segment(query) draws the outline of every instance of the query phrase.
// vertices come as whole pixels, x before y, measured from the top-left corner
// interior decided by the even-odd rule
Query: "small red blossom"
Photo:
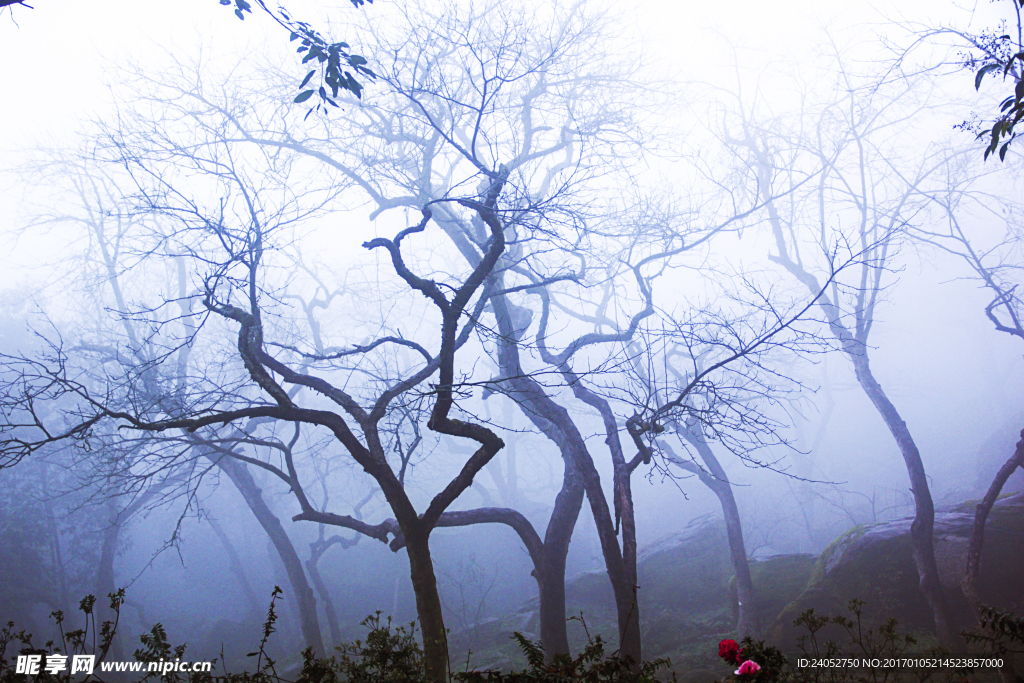
[[[742,650],[734,640],[729,639],[720,641],[719,648],[719,657],[728,663],[734,665],[738,665],[744,661],[742,657]]]
[[[747,660],[742,662],[739,667],[735,672],[736,676],[740,676],[756,674],[761,668],[757,663],[751,660]]]

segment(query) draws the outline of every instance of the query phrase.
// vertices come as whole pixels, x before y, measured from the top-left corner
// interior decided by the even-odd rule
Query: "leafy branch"
[[[1024,0],[1011,0],[1017,20],[1017,33],[1016,38],[1005,32],[1005,24],[1001,26],[999,31],[985,31],[977,35],[959,33],[977,53],[961,55],[961,67],[975,72],[975,89],[979,90],[986,74],[1000,74],[1005,83],[1008,79],[1014,86],[1013,94],[1002,100],[999,106],[999,115],[988,129],[980,130],[976,122],[966,122],[957,126],[962,129],[972,129],[980,140],[987,140],[984,159],[998,151],[1000,161],[1004,160],[1010,145],[1017,136],[1016,126],[1024,117],[1024,42],[1021,30],[1021,9],[1024,5]]]
[[[319,98],[315,107],[307,111],[306,117],[314,111],[326,110],[328,104],[336,108],[341,108],[336,100],[340,92],[347,91],[360,99],[364,87],[357,77],[373,80],[377,75],[367,66],[367,60],[361,56],[350,52],[350,44],[343,42],[329,42],[308,23],[294,19],[282,5],[275,11],[270,10],[263,0],[254,0],[257,6],[290,32],[290,41],[299,41],[298,53],[303,54],[301,64],[313,63],[315,67],[307,73],[298,86],[299,92],[294,99],[294,103],[304,103],[315,96]],[[246,13],[252,14],[252,4],[246,0],[218,0],[221,5],[234,7],[234,14],[243,21]],[[349,0],[358,8],[368,2],[372,4],[373,0]],[[315,76],[319,76],[319,81],[313,81]]]

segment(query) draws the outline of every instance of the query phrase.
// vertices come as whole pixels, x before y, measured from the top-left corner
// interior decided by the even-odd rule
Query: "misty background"
[[[488,3],[286,3],[289,12],[363,56],[382,79],[364,79],[361,100],[343,92],[328,115],[292,101],[305,71],[283,29],[258,11],[241,21],[217,3],[40,2],[0,13],[3,93],[0,183],[0,349],[5,355],[5,442],[36,439],[20,387],[36,387],[40,415],[53,433],[89,418],[95,407],[156,421],[266,403],[238,352],[238,325],[202,309],[203,285],[221,277],[225,305],[244,305],[252,227],[212,231],[260,217],[266,249],[259,282],[265,340],[302,372],[318,372],[369,405],[386,384],[415,373],[419,349],[382,345],[357,363],[324,357],[389,337],[409,338],[434,353],[441,319],[428,297],[405,286],[384,249],[362,248],[417,224],[427,199],[484,196],[500,164],[523,154],[501,206],[522,216],[509,281],[548,287],[550,304],[525,289],[507,294],[508,313],[473,297],[464,318],[481,327],[456,353],[457,417],[489,427],[505,444],[451,504],[450,511],[497,507],[518,511],[543,535],[563,481],[563,456],[510,385],[499,354],[513,336],[532,377],[565,408],[591,454],[608,502],[618,497],[605,423],[544,352],[561,352],[583,334],[620,334],[575,357],[579,380],[608,401],[630,461],[636,452],[628,425],[640,424],[649,453],[629,476],[638,553],[706,517],[722,518],[722,499],[683,461],[698,463],[698,449],[666,438],[695,414],[733,489],[748,560],[798,554],[816,556],[850,528],[914,516],[916,507],[902,454],[807,286],[779,258],[786,243],[836,300],[854,303],[867,291],[870,367],[917,442],[934,505],[941,512],[983,495],[1019,439],[1024,418],[1022,340],[996,330],[986,312],[994,294],[943,236],[955,222],[1009,283],[1018,276],[1021,197],[1019,152],[985,162],[974,134],[954,127],[999,105],[997,88],[976,90],[953,37],[921,35],[947,26],[978,33],[1013,15],[1002,4],[900,3],[898,10],[869,3],[667,3]],[[160,438],[107,413],[102,422],[13,459],[0,472],[0,617],[47,634],[51,610],[73,611],[79,597],[124,587],[122,654],[157,621],[196,658],[251,651],[275,584],[284,588],[276,653],[293,653],[308,644],[289,571],[233,475],[214,464],[224,448],[250,459],[241,465],[304,564],[325,646],[364,636],[360,621],[377,611],[405,624],[418,618],[408,553],[347,527],[291,519],[304,510],[285,474],[287,446],[311,507],[376,526],[396,516],[380,487],[329,430],[251,420],[244,436],[224,424]],[[429,543],[445,624],[455,636],[523,611],[539,594],[534,562],[520,537],[505,524],[434,528]],[[420,512],[457,475],[478,444],[428,429],[438,379],[421,378],[387,409],[382,451]],[[465,56],[504,38],[530,59],[557,44],[545,66],[503,82],[503,99],[486,111],[480,169],[461,157],[472,126],[428,141],[424,112],[461,87]],[[466,203],[404,243],[409,264],[453,296],[469,276],[455,234],[485,235],[484,211]],[[667,367],[703,368],[728,355],[731,344],[790,320],[770,343],[715,375],[674,414],[664,405],[687,384]],[[564,579],[608,571],[589,497],[567,544]],[[523,153],[524,101],[551,96],[534,110],[538,154]],[[45,377],[56,368],[84,391],[52,390]],[[309,407],[331,410],[327,394],[302,390]],[[864,232],[859,197],[871,199],[871,235]],[[1002,491],[1024,491],[1019,467]],[[438,149],[429,171],[419,166],[430,144]],[[650,295],[633,275],[643,258]],[[172,410],[153,395],[184,397]],[[653,313],[628,328],[647,301]],[[848,184],[868,175],[871,190]]]

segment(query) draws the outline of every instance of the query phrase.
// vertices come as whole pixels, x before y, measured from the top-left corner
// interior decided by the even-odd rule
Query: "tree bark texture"
[[[531,523],[518,511],[508,508],[480,508],[469,510],[444,512],[438,520],[436,527],[461,527],[479,524],[503,524],[517,533],[527,550],[534,565],[533,575],[539,584],[539,616],[542,646],[549,661],[555,655],[569,652],[565,613],[565,566],[569,544],[582,504],[584,493],[571,461],[566,461],[566,471],[545,536],[543,541]],[[389,546],[396,551],[407,545],[404,533],[399,532]]]
[[[447,637],[443,619],[443,613],[429,547],[429,532],[415,529],[402,529],[405,536],[407,553],[410,563],[410,572],[422,634],[423,643],[425,680],[436,682],[447,681],[449,667]]]
[[[565,585],[566,561],[570,543],[584,499],[584,490],[573,462],[564,458],[564,471],[562,487],[556,498],[555,503],[545,534],[543,545],[543,564],[535,569],[539,592],[539,615],[541,642],[548,662],[557,654],[570,654],[567,632]]]

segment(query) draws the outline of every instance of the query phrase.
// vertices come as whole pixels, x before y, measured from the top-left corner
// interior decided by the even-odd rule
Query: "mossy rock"
[[[864,611],[866,624],[879,623],[895,615],[903,629],[928,637],[934,635],[931,611],[918,585],[918,576],[912,553],[910,534],[911,517],[884,523],[853,528],[834,541],[815,561],[807,587],[802,594],[785,608],[768,630],[768,640],[787,649],[793,649],[800,632],[792,626],[794,619],[808,609],[831,615],[845,613],[850,600],[855,598],[867,602]],[[1016,494],[998,500],[988,519],[978,587],[984,602],[1020,612],[1024,603],[1024,495]],[[974,621],[959,587],[974,519],[973,506],[966,504],[936,514],[934,533],[936,558],[940,576],[953,617],[960,629],[970,628]]]
[[[718,639],[731,635],[735,628],[729,584],[733,573],[724,521],[712,515],[707,515],[691,521],[685,528],[643,548],[638,555],[639,599],[641,610],[641,626],[645,657],[652,658],[671,656],[674,664],[682,660],[704,660],[704,655],[714,649]]]
[[[917,573],[912,557],[909,534],[911,519],[852,528],[834,541],[820,556],[783,555],[750,562],[761,625],[769,624],[765,639],[793,652],[798,631],[791,626],[795,617],[812,607],[820,614],[845,614],[850,599],[866,600],[865,623],[870,625],[896,615],[903,629],[926,637],[931,628],[931,614],[917,586]],[[645,658],[670,657],[676,673],[692,672],[694,683],[724,676],[717,654],[718,640],[735,637],[736,607],[734,579],[724,521],[707,515],[694,521],[684,529],[643,548],[638,557],[639,595]],[[989,516],[979,589],[985,602],[1024,613],[1024,494],[1002,497]],[[483,622],[469,632],[451,634],[453,662],[471,648],[473,666],[495,666],[504,670],[526,665],[510,634],[517,630],[535,639],[539,630],[536,599],[515,614]],[[966,628],[972,623],[958,586],[973,523],[974,504],[970,502],[936,515],[935,544],[940,574],[953,610]],[[600,570],[578,575],[567,582],[567,617],[583,614],[589,634],[602,636],[610,653],[617,647],[617,626],[611,589],[606,573]],[[570,645],[577,653],[586,642],[586,631],[578,621],[569,624]]]
[[[707,515],[694,520],[683,529],[643,548],[638,555],[639,599],[643,614],[652,610],[672,610],[693,614],[716,610],[730,603],[729,581],[734,574],[724,522],[720,519]]]
[[[736,621],[731,615],[729,582],[733,574],[724,522],[710,514],[691,521],[686,527],[642,548],[638,553],[638,591],[645,656],[656,658],[700,642],[699,648],[706,650],[709,634],[732,634]],[[612,589],[605,570],[601,569],[579,575],[568,580],[566,587],[567,616],[583,615],[590,634],[601,634],[611,651],[618,646],[617,626]],[[585,633],[579,624],[570,626],[570,645],[581,648],[585,641]]]
[[[756,612],[763,628],[772,623],[784,608],[801,595],[806,588],[817,562],[817,557],[810,554],[786,554],[750,561],[749,565],[754,589]],[[730,588],[733,622],[738,621],[738,599],[734,576],[730,581]]]

